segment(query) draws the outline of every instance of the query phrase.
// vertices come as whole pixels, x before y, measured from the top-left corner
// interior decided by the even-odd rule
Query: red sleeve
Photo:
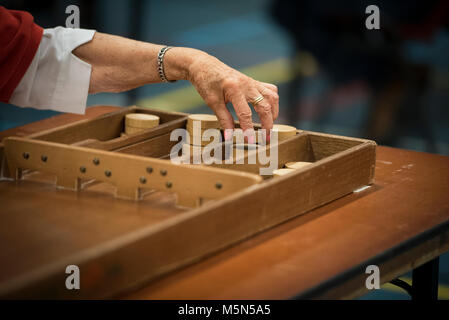
[[[33,17],[28,12],[9,10],[0,5],[0,102],[8,102],[12,94],[22,78],[32,61],[39,46],[43,33],[43,29],[34,23]]]

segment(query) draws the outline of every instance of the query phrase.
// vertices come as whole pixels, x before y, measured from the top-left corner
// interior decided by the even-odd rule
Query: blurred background
[[[233,67],[258,80],[278,84],[280,99],[280,116],[276,123],[289,123],[301,129],[373,139],[381,145],[449,155],[449,0],[411,0],[379,1],[347,0],[343,1],[236,0],[217,1],[203,0],[68,0],[27,1],[23,0],[3,0],[2,5],[9,9],[26,10],[33,14],[37,23],[43,27],[65,26],[65,8],[73,3],[79,6],[81,27],[155,43],[196,48],[206,51]],[[211,113],[193,87],[185,80],[176,83],[148,85],[126,93],[89,95],[88,105],[134,105],[186,112]],[[0,103],[0,131],[52,116],[58,112],[20,108]],[[387,284],[382,289],[366,295],[361,299],[408,299],[407,295],[397,287]],[[440,298],[449,299],[449,254],[440,257]],[[374,4],[380,8],[380,30],[367,30],[365,7]],[[412,275],[408,274],[403,277],[408,282]]]

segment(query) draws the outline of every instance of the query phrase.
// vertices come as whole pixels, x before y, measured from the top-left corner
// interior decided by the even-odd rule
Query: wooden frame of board
[[[295,136],[279,143],[279,167],[291,161],[307,161],[313,163],[290,174],[278,178],[263,179],[257,174],[259,165],[217,165],[213,167],[201,165],[176,165],[167,160],[167,152],[175,142],[169,142],[170,131],[177,128],[185,128],[187,120],[186,114],[131,107],[89,120],[85,120],[22,138],[8,137],[0,147],[3,177],[20,179],[31,170],[48,172],[57,176],[57,185],[83,192],[83,181],[89,186],[94,179],[117,184],[116,196],[132,199],[130,203],[139,199],[142,177],[146,178],[145,187],[178,194],[178,203],[191,208],[180,214],[117,239],[107,246],[101,243],[87,250],[71,253],[70,263],[79,266],[83,272],[81,277],[89,278],[99,268],[108,269],[111,265],[121,271],[98,279],[96,286],[78,289],[76,293],[61,286],[67,276],[60,271],[68,264],[67,257],[61,257],[46,265],[35,266],[40,272],[34,272],[0,284],[0,296],[8,298],[97,298],[112,297],[143,284],[163,274],[195,261],[273,226],[341,197],[373,182],[376,153],[376,143],[372,141],[298,130]],[[125,115],[131,112],[140,112],[158,115],[161,119],[160,126],[132,135],[122,136]],[[151,174],[146,170],[151,166]],[[83,165],[86,171],[79,170]]]

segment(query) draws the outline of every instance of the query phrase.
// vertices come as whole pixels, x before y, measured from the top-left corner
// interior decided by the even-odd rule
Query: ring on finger
[[[255,106],[263,100],[265,98],[261,95],[257,97],[253,100],[251,102],[252,105]]]

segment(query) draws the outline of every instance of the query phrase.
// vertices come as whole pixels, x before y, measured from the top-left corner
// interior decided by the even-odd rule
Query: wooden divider
[[[219,199],[261,181],[259,176],[251,174],[201,166],[175,164],[168,160],[162,160],[114,152],[105,151],[50,142],[14,137],[5,138],[5,154],[11,171],[16,179],[20,179],[20,170],[29,169],[52,173],[57,176],[57,186],[73,190],[80,190],[80,179],[88,180],[93,179],[110,183],[117,187],[116,196],[119,198],[140,200],[140,188],[147,188],[177,193],[180,205],[189,206],[197,206],[202,199]]]

